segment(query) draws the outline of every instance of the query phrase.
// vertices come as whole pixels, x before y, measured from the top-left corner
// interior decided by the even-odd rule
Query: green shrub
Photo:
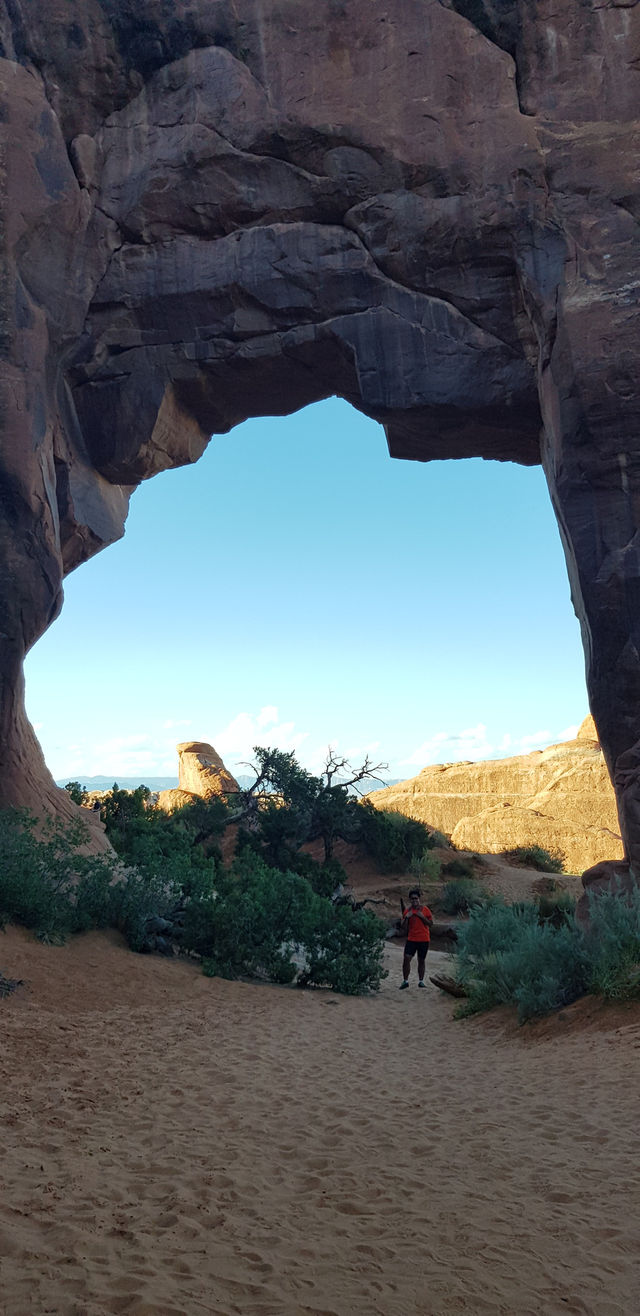
[[[321,864],[304,851],[300,851],[293,856],[289,867],[289,871],[296,873],[306,879],[317,894],[327,898],[331,897],[338,887],[347,883],[348,879],[346,871],[340,862],[334,859],[330,859]]]
[[[564,856],[558,851],[551,852],[537,845],[530,845],[515,848],[505,853],[508,859],[523,866],[532,867],[542,872],[551,873],[564,873]]]
[[[575,923],[557,928],[548,923],[539,923],[537,906],[524,904],[517,906],[496,905],[471,911],[468,925],[459,930],[457,969],[458,977],[469,996],[457,1013],[464,1015],[488,1009],[498,1004],[516,1003],[520,1023],[568,1004],[586,991],[589,978],[589,958],[583,935]]]
[[[437,829],[433,829],[430,833],[430,843],[433,848],[445,848],[455,850],[456,848],[451,839]]]
[[[215,891],[205,900],[190,902],[185,909],[184,944],[204,957],[206,974],[225,977],[262,976],[276,982],[291,982],[297,971],[294,955],[307,963],[300,980],[303,984],[328,986],[338,991],[352,993],[378,989],[383,975],[384,928],[375,916],[366,911],[337,908],[313,890],[304,876],[268,867],[260,857],[246,850],[230,872],[217,878]]]
[[[465,914],[487,902],[487,894],[481,886],[476,882],[467,878],[462,878],[455,880],[447,881],[438,898],[438,902],[443,912],[451,916]]]
[[[205,958],[205,971],[228,977],[260,975],[279,983],[291,982],[298,971],[296,960],[306,962],[303,982],[349,993],[377,990],[383,975],[384,928],[370,912],[335,907],[300,874],[268,867],[260,857],[246,850],[230,874],[218,870],[182,832],[153,822],[138,833],[140,819],[132,818],[128,827],[131,846],[141,858],[139,867],[126,867],[105,857],[85,857],[80,851],[89,834],[83,824],[39,823],[27,813],[0,813],[0,921],[20,922],[48,941],[61,941],[70,933],[109,925],[121,930],[133,950],[147,950],[153,922],[169,924],[171,938],[180,940],[183,948]],[[334,887],[342,872],[338,864],[316,866],[326,886]]]
[[[575,916],[576,900],[569,892],[559,891],[555,894],[542,894],[536,900],[539,921],[542,923],[549,922],[558,928],[564,924],[570,925],[573,921]]]
[[[88,902],[90,888],[105,890],[114,872],[107,858],[82,855],[81,850],[88,840],[88,830],[80,820],[71,824],[52,818],[39,822],[26,811],[2,811],[0,817],[0,925],[10,921],[21,924],[33,930],[40,939],[59,943],[78,927],[79,916],[84,921],[84,914],[78,915],[77,904],[79,887],[86,892]]]
[[[423,823],[397,812],[379,810],[366,800],[358,805],[362,842],[374,861],[382,871],[406,872],[413,857],[421,854],[435,846],[429,830]]]
[[[428,882],[438,880],[441,874],[442,866],[441,860],[429,850],[424,850],[421,855],[415,856],[411,859],[409,866],[409,871],[415,878],[424,880]]]
[[[379,919],[368,910],[354,911],[347,907],[334,908],[324,901],[324,909],[317,906],[309,913],[304,933],[303,950],[307,957],[307,966],[301,975],[301,985],[311,985],[330,988],[335,991],[349,995],[378,990],[386,972],[383,967],[384,931]]]
[[[630,893],[622,892],[619,886],[612,892],[589,894],[590,929],[586,937],[591,963],[589,989],[607,999],[624,1000],[640,996],[640,889],[635,885]]]

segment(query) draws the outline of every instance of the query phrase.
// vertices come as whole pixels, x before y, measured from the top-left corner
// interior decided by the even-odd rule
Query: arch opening
[[[175,741],[192,738],[212,740],[235,769],[249,757],[253,744],[278,740],[313,768],[331,740],[353,754],[372,745],[389,764],[390,779],[411,776],[429,761],[504,756],[549,743],[582,718],[586,705],[579,638],[567,598],[561,551],[541,470],[484,462],[422,464],[390,461],[382,428],[336,397],[287,417],[248,421],[225,436],[215,436],[198,465],[163,475],[136,491],[124,540],[68,578],[63,616],[27,659],[27,702],[55,779],[175,777]]]

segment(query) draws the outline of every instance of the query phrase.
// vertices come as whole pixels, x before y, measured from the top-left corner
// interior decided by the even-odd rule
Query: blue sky
[[[54,777],[176,775],[175,743],[195,737],[213,743],[231,767],[248,759],[255,743],[292,748],[308,767],[318,767],[329,742],[357,760],[368,753],[389,763],[389,776],[411,776],[427,763],[509,755],[566,738],[588,712],[582,651],[556,524],[541,469],[478,461],[421,463],[390,460],[383,429],[336,398],[290,416],[250,421],[213,440],[199,464],[155,477],[134,493],[125,537],[67,578],[64,612],[27,659],[27,706]]]

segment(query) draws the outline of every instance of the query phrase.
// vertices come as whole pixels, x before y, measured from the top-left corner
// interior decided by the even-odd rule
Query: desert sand
[[[192,963],[134,956],[111,934],[90,933],[61,948],[39,946],[24,932],[11,928],[0,940],[0,968],[27,985],[0,1003],[3,1164],[0,1204],[0,1310],[3,1316],[218,1316],[433,1316],[580,1313],[597,1316],[637,1313],[640,1304],[638,1119],[640,1055],[640,1009],[579,1003],[548,1022],[518,1030],[507,1013],[455,1023],[452,1001],[436,990],[399,992],[400,952],[389,947],[390,975],[378,997],[349,999],[323,992],[205,979]]]

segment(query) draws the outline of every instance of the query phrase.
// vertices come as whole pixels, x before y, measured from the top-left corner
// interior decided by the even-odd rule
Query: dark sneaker
[[[419,988],[424,989],[426,988],[426,984],[422,981],[419,981],[418,986]]]
[[[407,989],[409,986],[409,982],[405,980],[400,985],[400,989]]]

